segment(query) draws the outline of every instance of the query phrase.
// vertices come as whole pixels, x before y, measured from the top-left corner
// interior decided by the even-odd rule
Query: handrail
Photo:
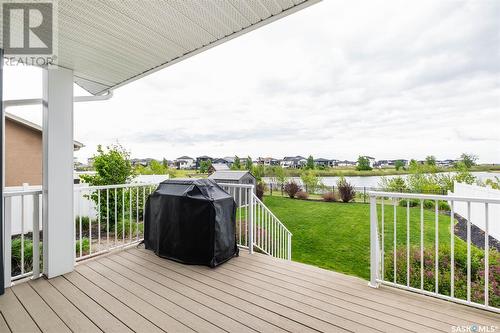
[[[284,229],[286,231],[291,235],[293,236],[293,232],[292,234],[287,228],[274,214],[254,193],[255,200],[262,205],[265,210],[274,218],[277,220]]]
[[[156,186],[159,184],[155,183],[129,183],[127,184],[110,185],[92,186],[84,186],[74,187],[74,192],[81,191],[104,190],[109,189],[131,188],[136,187],[152,186]]]
[[[427,194],[409,193],[389,192],[369,191],[368,195],[372,197],[386,197],[406,199],[416,199],[431,200],[454,201],[472,202],[481,203],[485,203],[500,204],[500,199],[486,198],[471,197],[467,197],[448,195],[437,195]]]
[[[42,194],[42,190],[21,190],[17,191],[12,191],[4,192],[3,194],[4,198],[8,197],[25,196],[33,195]]]

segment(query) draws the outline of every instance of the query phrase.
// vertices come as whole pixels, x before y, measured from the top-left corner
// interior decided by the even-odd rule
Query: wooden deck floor
[[[328,332],[346,331],[369,332],[375,331],[394,332],[412,331],[417,332],[452,331],[452,326],[476,324],[500,326],[500,316],[495,314],[387,287],[372,290],[364,280],[297,263],[292,263],[256,254],[251,256],[245,253],[215,269],[196,266],[187,266],[159,258],[142,249],[131,249],[88,261],[77,266],[75,272],[51,280],[39,279],[17,285],[7,290],[5,295],[0,297],[0,332],[160,332],[311,332],[315,331]]]

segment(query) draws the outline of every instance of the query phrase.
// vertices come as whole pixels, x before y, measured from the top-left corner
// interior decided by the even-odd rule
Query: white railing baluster
[[[109,249],[109,188],[107,188],[106,191],[106,232],[107,246]]]
[[[489,305],[489,207],[488,203],[485,203],[485,237],[484,241],[485,241],[484,249],[485,253],[484,264],[484,278],[485,280],[484,285],[485,283],[484,289],[485,287],[484,294],[484,305],[487,306]]]
[[[451,221],[450,222],[450,295],[453,299],[454,297],[454,288],[455,276],[454,272],[455,268],[454,255],[454,236],[455,238],[454,223],[455,219],[454,218],[454,201],[451,201],[450,204],[451,211],[450,214]]]
[[[101,190],[97,190],[98,194],[98,203],[97,207],[98,207],[97,211],[98,223],[98,249],[100,249],[101,245]]]
[[[140,237],[139,234],[139,192],[137,188],[136,191],[136,240],[138,241]]]
[[[25,242],[24,232],[25,222],[26,224],[25,217],[26,213],[25,212],[25,197],[23,194],[21,197],[21,245],[20,243],[21,251],[21,274],[22,276],[25,272],[24,261],[25,261],[24,254],[24,246],[25,248],[24,240]]]
[[[83,250],[82,241],[82,218],[81,205],[81,201],[80,194],[79,192],[78,199],[78,211],[79,229],[79,255],[81,258],[82,254],[82,248]]]
[[[410,207],[409,200],[407,200],[407,206],[406,204],[407,212],[407,219],[406,232],[407,258],[407,281],[406,285],[409,286],[410,284]]]
[[[393,200],[393,212],[394,216],[393,227],[393,282],[396,283],[397,281],[397,200]]]
[[[132,227],[133,223],[132,218],[132,188],[130,187],[128,188],[129,198],[129,217],[130,231],[130,235],[129,236],[131,242],[132,240],[132,236],[133,232]]]
[[[439,284],[439,203],[437,199],[435,202],[435,293],[438,294],[439,287],[438,282]]]
[[[117,188],[115,188],[114,191],[114,232],[115,246],[117,245],[118,241],[118,201]]]
[[[39,247],[40,243],[39,239],[40,234],[39,219],[40,214],[39,213],[39,195],[34,193],[33,198],[33,213],[32,220],[33,218],[32,229],[32,245],[33,243],[32,252],[32,260],[33,264],[32,268],[33,274],[33,278],[38,278],[40,275],[40,254]]]
[[[424,200],[421,200],[420,211],[420,280],[421,278],[420,285],[420,289],[423,290],[424,288]]]
[[[451,195],[434,195],[407,193],[375,192],[369,192],[370,200],[370,224],[371,228],[370,247],[371,258],[370,263],[370,286],[377,286],[379,283],[471,306],[491,311],[500,314],[500,307],[491,305],[489,297],[489,287],[491,283],[489,262],[490,260],[489,251],[491,247],[489,243],[490,224],[491,216],[489,209],[491,204],[500,205],[500,199],[472,197],[463,197]],[[420,201],[420,207],[411,208],[409,200],[406,205],[407,216],[406,253],[407,264],[409,260],[408,248],[412,248],[411,221],[411,209],[420,210],[420,239],[415,241],[415,245],[420,244],[420,261],[417,265],[420,269],[420,287],[413,287],[410,280],[413,275],[408,273],[412,265],[406,267],[406,283],[397,282],[397,256],[394,257],[394,266],[395,270],[392,275],[387,278],[384,274],[383,259],[379,263],[377,254],[379,237],[384,238],[384,229],[381,236],[375,228],[378,226],[377,213],[377,199],[381,199],[382,208],[384,197],[393,200],[394,206],[394,248],[397,248],[397,215],[396,204],[398,200],[404,199],[408,200],[415,199]],[[441,213],[439,204],[444,201],[450,203],[449,230],[450,256],[450,288],[449,292],[443,287],[445,281],[440,277],[440,269],[446,268],[447,264],[440,251],[443,245],[440,241],[440,237],[443,231],[439,229]],[[479,277],[472,273],[471,262],[477,260],[476,256],[478,252],[474,249],[479,246],[472,242],[472,224],[482,223],[472,219],[480,219],[484,217],[484,276]],[[459,207],[464,209],[462,215],[467,217],[465,225],[467,235],[458,235],[466,241],[466,246],[456,249],[463,252],[464,263],[460,262],[459,266],[455,267],[456,260],[455,249],[455,211],[460,211]],[[467,281],[463,289],[464,296],[457,297],[455,278],[455,274],[459,269],[461,277],[466,275]],[[484,304],[477,292],[472,293],[472,283],[481,284],[481,291],[484,291]],[[434,261],[429,260],[429,267],[425,261],[425,251],[434,252]],[[477,214],[476,207],[472,207],[472,204],[484,204],[484,214]],[[426,228],[430,228],[428,235],[435,240],[427,245],[425,236]],[[425,218],[424,209],[434,213],[434,220]],[[428,284],[423,281],[434,272],[434,280]],[[426,208],[428,202],[433,202],[434,208]],[[456,202],[463,203],[463,207],[456,206]],[[467,261],[465,264],[465,251],[467,251]],[[382,270],[382,276],[377,275]],[[484,286],[480,279],[484,279]],[[465,288],[467,288],[465,299]],[[430,272],[425,271],[430,268]]]
[[[467,203],[467,302],[470,302],[471,292],[471,203],[469,200]]]
[[[122,240],[124,244],[125,242],[125,233],[126,227],[125,220],[126,222],[125,213],[125,190],[123,189],[121,189],[122,199]]]
[[[89,227],[89,254],[92,254],[92,224],[91,207],[91,203],[92,193],[89,189],[88,196],[88,202],[87,206],[88,210],[89,226],[88,229]]]
[[[385,224],[385,218],[384,197],[382,197],[381,200],[381,278],[384,279],[385,277]],[[376,198],[374,198],[375,202],[373,204],[371,201],[371,206],[372,204],[376,206]]]

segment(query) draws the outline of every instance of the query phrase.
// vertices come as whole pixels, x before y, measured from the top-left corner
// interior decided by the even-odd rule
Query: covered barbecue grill
[[[186,180],[169,180],[162,182],[154,193],[150,195],[146,203],[144,240],[146,249],[153,250],[158,256],[174,260],[182,263],[204,265],[214,267],[224,262],[238,254],[235,233],[236,205],[232,197],[212,180],[206,179],[188,179]]]

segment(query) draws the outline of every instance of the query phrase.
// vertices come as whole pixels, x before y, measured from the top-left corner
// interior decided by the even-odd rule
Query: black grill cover
[[[228,260],[238,254],[235,232],[236,204],[231,196],[212,180],[206,179],[195,179],[191,180],[168,180],[161,183],[155,192],[150,195],[146,203],[144,237],[145,247],[153,251],[159,256],[187,264],[205,265],[214,267]]]

